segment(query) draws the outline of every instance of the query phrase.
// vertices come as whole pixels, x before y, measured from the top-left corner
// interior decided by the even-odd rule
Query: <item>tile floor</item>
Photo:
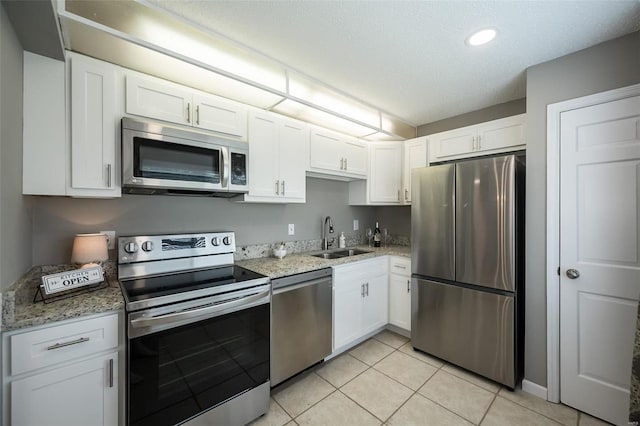
[[[347,352],[273,389],[269,412],[255,421],[253,425],[383,425],[481,425],[486,426],[545,425],[595,426],[608,424],[561,404],[554,404],[518,390],[512,392],[495,383],[420,352],[415,352],[407,338],[388,331],[384,331]]]

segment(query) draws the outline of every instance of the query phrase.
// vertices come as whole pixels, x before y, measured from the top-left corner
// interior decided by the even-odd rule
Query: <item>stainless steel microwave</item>
[[[148,121],[136,120],[124,117],[122,121],[122,174],[123,192],[141,194],[209,195],[229,197],[248,192],[248,146],[246,142],[233,141],[195,130]]]

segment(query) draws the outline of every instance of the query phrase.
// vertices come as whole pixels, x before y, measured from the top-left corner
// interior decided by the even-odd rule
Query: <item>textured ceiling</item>
[[[527,67],[565,55],[640,29],[640,1],[441,1],[248,1],[146,0],[151,3],[247,46],[365,102],[418,125],[520,98],[526,95],[525,71]],[[492,26],[498,30],[498,38],[493,42],[478,49],[465,46],[465,38],[475,30]]]

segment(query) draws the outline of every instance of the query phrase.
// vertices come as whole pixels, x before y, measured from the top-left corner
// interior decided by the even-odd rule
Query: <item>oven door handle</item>
[[[238,299],[229,302],[212,305],[206,305],[203,307],[158,316],[138,318],[130,321],[130,326],[134,328],[141,328],[168,324],[187,320],[206,315],[209,315],[254,302],[263,298],[269,296],[270,290],[266,290],[259,293]]]

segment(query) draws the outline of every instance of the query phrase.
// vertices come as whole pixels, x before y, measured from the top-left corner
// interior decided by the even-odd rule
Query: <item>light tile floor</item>
[[[512,392],[498,384],[420,352],[414,351],[408,339],[389,331],[384,331],[347,352],[273,389],[269,412],[254,422],[254,426],[311,425],[447,425],[473,425],[494,426],[535,425],[599,426],[608,424],[564,405],[551,403],[519,390]]]

